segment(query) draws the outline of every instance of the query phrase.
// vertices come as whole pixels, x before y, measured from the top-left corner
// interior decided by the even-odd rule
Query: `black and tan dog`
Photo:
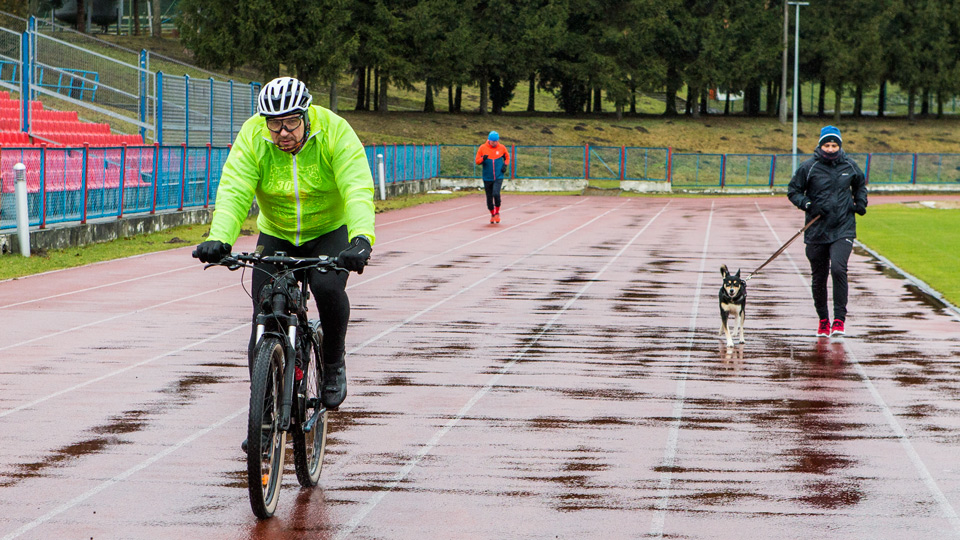
[[[744,334],[743,329],[745,317],[746,291],[746,282],[740,278],[740,270],[735,274],[730,274],[726,265],[721,265],[721,272],[723,279],[723,283],[719,293],[719,305],[721,317],[721,323],[720,336],[726,335],[727,347],[731,349],[734,345],[728,323],[730,317],[737,321],[739,332],[739,343],[744,343]]]

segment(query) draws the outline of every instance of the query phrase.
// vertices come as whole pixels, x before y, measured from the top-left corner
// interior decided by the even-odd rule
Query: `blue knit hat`
[[[499,140],[499,134],[495,131],[491,131],[488,136],[488,140],[490,141],[494,141],[494,142]]]
[[[842,147],[842,140],[840,131],[836,126],[829,125],[822,128],[820,132],[820,137],[818,143],[818,148],[827,142],[834,142]]]

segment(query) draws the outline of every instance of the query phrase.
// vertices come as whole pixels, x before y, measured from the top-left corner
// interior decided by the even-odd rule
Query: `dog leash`
[[[803,233],[815,222],[820,218],[820,215],[818,214],[784,244],[769,258],[747,277],[742,281],[747,281],[756,275],[768,264],[777,257],[797,238]]]

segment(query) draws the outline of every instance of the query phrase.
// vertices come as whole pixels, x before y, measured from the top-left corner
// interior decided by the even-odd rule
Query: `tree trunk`
[[[488,83],[487,74],[484,72],[481,76],[479,81],[480,85],[480,95],[479,112],[481,116],[487,116],[488,92]]]
[[[700,111],[702,115],[709,115],[709,93],[707,89],[702,89],[700,95]]]
[[[700,109],[698,105],[699,97],[699,88],[690,86],[688,86],[686,109],[686,114],[691,116],[696,119],[700,119]]]
[[[380,82],[379,67],[375,67],[373,73],[374,81],[374,85],[373,100],[374,98],[373,109],[375,111],[380,111],[380,94],[379,90]]]
[[[915,99],[916,95],[915,90],[911,88],[908,93],[908,120],[915,120]]]
[[[388,82],[388,77],[382,74],[379,86],[379,113],[385,115],[388,111],[388,102],[387,98]]]
[[[453,85],[449,83],[447,95],[448,99],[448,112],[453,113],[456,111],[454,103],[453,90]]]
[[[936,95],[937,95],[937,109],[936,118],[941,119],[943,118],[943,111],[945,99],[942,91],[938,91]]]
[[[424,107],[424,112],[431,113],[435,112],[434,98],[433,93],[433,87],[431,83],[431,79],[428,77],[425,83],[426,87]]]
[[[357,72],[357,96],[355,108],[356,111],[361,111],[366,109],[366,67],[362,66],[356,70]]]
[[[724,112],[724,116],[729,116],[731,111],[730,112],[731,104],[731,91],[727,90],[725,97]]]
[[[140,0],[132,0],[131,7],[131,16],[133,20],[134,28],[134,35],[139,36],[141,32],[140,23]]]
[[[455,111],[459,113],[462,111],[462,85],[458,84],[456,88],[455,97]]]
[[[152,35],[156,37],[162,37],[162,17],[161,0],[150,0],[152,8]]]
[[[86,21],[85,10],[86,6],[84,0],[77,0],[76,4],[77,10],[76,30],[81,33],[86,33]]]
[[[862,85],[858,84],[855,90],[854,117],[858,118],[862,117],[863,89]]]
[[[802,91],[803,85],[798,83],[797,92],[797,113],[798,117],[802,117],[804,113],[803,104],[803,100]]]
[[[775,85],[774,81],[770,80],[767,84],[766,100],[766,113],[769,117],[775,115],[775,104],[776,100],[774,92],[775,92]]]
[[[886,88],[887,84],[885,80],[881,85],[879,90],[878,97],[878,101],[877,116],[882,118],[885,114]]]
[[[839,84],[835,91],[834,121],[834,123],[839,123],[841,118],[842,106],[842,99],[843,85]]]
[[[636,86],[635,82],[631,78],[630,89],[631,87],[630,104],[630,114],[636,114]]]
[[[930,93],[928,89],[924,88],[922,92],[922,96],[921,109],[920,114],[925,117],[925,116],[929,115],[929,107]]]
[[[676,98],[680,84],[677,72],[675,68],[671,66],[667,71],[667,77],[665,101],[665,107],[664,116],[676,116],[678,113],[676,107]]]
[[[536,92],[535,88],[536,78],[536,73],[531,73],[529,77],[528,103],[527,108],[527,112],[535,112],[535,100]]]
[[[616,120],[618,121],[622,120],[623,116],[624,105],[621,103],[617,103],[615,107],[616,113]]]
[[[365,84],[365,88],[366,92],[364,102],[364,110],[371,110],[371,87],[373,86],[371,83],[374,79],[371,78],[373,68],[367,65],[366,71]]]
[[[338,91],[337,78],[339,78],[335,76],[330,80],[329,97],[329,103],[330,105],[329,109],[334,113],[338,113]]]
[[[825,115],[825,99],[827,86],[824,78],[821,78],[820,83],[818,99],[818,117],[823,118]]]
[[[593,112],[598,113],[603,113],[602,96],[602,89],[598,87],[594,88],[593,107]]]

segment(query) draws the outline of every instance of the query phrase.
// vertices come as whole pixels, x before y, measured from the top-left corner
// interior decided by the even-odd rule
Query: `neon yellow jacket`
[[[300,245],[347,224],[349,240],[361,234],[374,243],[374,185],[364,149],[357,135],[345,120],[328,109],[312,105],[309,111],[311,133],[301,150],[295,155],[282,151],[272,142],[263,117],[256,114],[243,124],[225,162],[217,191],[209,238],[234,245],[255,196],[259,207],[258,227],[262,232]]]

